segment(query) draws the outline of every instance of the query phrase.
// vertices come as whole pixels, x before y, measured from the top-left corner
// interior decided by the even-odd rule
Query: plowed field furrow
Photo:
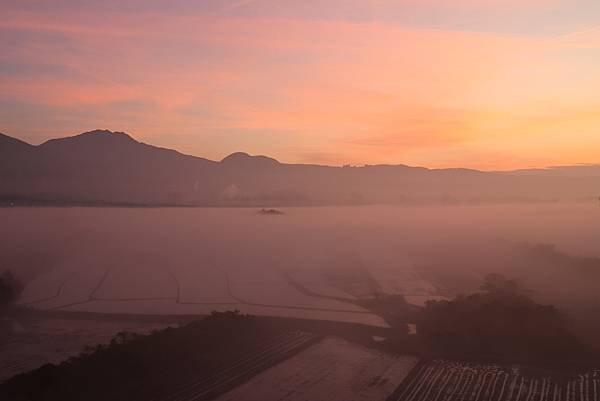
[[[418,365],[415,369],[388,399],[388,401],[599,401],[600,377],[599,371],[593,371],[575,376],[567,380],[559,381],[551,377],[540,376],[534,377],[524,375],[517,369],[504,369],[498,366],[470,363],[464,363],[442,360],[432,360]]]

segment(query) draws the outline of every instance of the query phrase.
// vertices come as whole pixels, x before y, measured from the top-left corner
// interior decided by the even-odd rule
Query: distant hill
[[[138,142],[125,133],[105,130],[96,130],[74,136],[50,140],[37,147],[0,133],[0,201],[4,204],[79,204],[156,206],[165,205],[198,206],[243,206],[331,205],[377,203],[409,204],[438,203],[446,204],[524,201],[528,202],[593,199],[600,196],[600,166],[572,166],[501,172],[488,172],[466,169],[431,169],[401,165],[375,165],[359,167],[339,167],[282,163],[267,156],[252,156],[242,152],[234,153],[217,162]]]

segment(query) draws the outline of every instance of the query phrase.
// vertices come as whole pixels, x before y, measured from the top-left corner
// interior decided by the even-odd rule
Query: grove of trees
[[[585,357],[585,348],[569,330],[567,320],[555,307],[536,303],[516,283],[497,274],[487,276],[479,292],[467,295],[461,295],[450,301],[430,301],[419,315],[417,324],[418,332],[430,349],[439,354],[519,361],[562,364]]]

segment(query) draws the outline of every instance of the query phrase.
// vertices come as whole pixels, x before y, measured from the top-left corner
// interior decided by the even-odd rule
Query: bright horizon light
[[[1,3],[0,41],[0,132],[34,143],[100,128],[126,132],[141,141],[217,160],[237,150],[268,155],[288,163],[353,164],[398,163],[431,167],[458,166],[485,169],[505,169],[600,162],[600,3],[595,0],[439,0],[313,0],[171,1],[62,1],[44,2],[21,0]]]

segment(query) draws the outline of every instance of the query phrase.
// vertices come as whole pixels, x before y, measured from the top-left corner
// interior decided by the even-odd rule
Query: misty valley
[[[0,401],[600,401],[600,0],[0,0]]]
[[[472,400],[596,400],[600,389],[600,325],[594,317],[599,311],[600,254],[596,235],[600,230],[600,206],[593,202],[462,206],[375,206],[255,208],[11,207],[0,209],[0,265],[22,283],[15,305],[3,307],[0,378],[5,380],[0,389],[13,399],[75,399],[85,392],[87,399],[258,399],[277,399],[290,392],[292,399],[324,399],[329,387],[348,392],[343,399],[420,400],[463,399],[468,393]],[[104,381],[113,382],[117,392],[101,387]],[[283,377],[276,364],[285,364],[288,375]],[[159,366],[177,364],[166,374]],[[129,364],[147,363],[141,372]],[[49,385],[31,387],[42,380]]]

